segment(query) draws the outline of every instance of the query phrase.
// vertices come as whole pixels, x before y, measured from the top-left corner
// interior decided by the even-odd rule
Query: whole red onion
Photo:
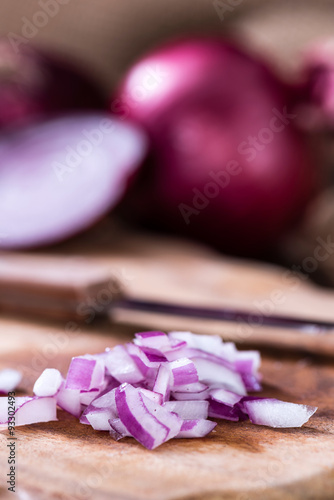
[[[105,103],[97,86],[74,66],[67,61],[32,47],[31,45],[21,46],[19,51],[15,51],[7,39],[3,38],[0,42],[0,128],[16,126],[66,110],[89,109],[96,109],[103,108]]]
[[[307,148],[300,134],[294,126],[295,115],[290,109],[291,95],[288,88],[279,81],[264,64],[223,40],[214,38],[203,38],[173,42],[145,56],[131,68],[120,87],[118,95],[112,102],[112,111],[124,119],[130,119],[144,126],[151,138],[155,160],[154,167],[143,173],[143,183],[138,185],[129,202],[132,211],[138,212],[143,207],[143,219],[158,226],[168,227],[181,233],[194,236],[225,250],[249,254],[259,253],[273,246],[281,235],[299,216],[314,189],[315,171]]]

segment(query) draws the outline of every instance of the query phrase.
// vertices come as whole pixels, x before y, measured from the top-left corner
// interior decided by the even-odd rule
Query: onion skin
[[[222,39],[204,38],[173,42],[148,54],[130,69],[111,104],[112,111],[124,119],[131,120],[143,126],[151,137],[154,162],[142,175],[142,180],[128,196],[128,205],[124,204],[124,213],[142,210],[139,220],[159,228],[163,227],[179,233],[197,238],[223,250],[239,254],[258,255],[273,248],[283,233],[297,221],[314,191],[317,183],[315,169],[303,136],[294,124],[294,116],[290,107],[293,91],[275,77],[265,65]]]
[[[106,107],[106,103],[97,85],[68,61],[31,46],[32,45],[21,47],[19,52],[14,51],[7,39],[3,38],[0,41],[0,130],[29,123],[31,121],[53,115],[63,111],[86,109],[102,109]]]

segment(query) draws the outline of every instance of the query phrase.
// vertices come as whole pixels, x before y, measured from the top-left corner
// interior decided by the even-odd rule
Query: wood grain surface
[[[9,495],[6,490],[5,473],[7,469],[6,434],[0,434],[0,498],[10,498],[42,500],[47,499],[183,500],[218,499],[254,500],[259,498],[271,500],[334,499],[334,363],[332,358],[307,354],[295,344],[295,350],[262,349],[264,395],[319,406],[318,411],[302,429],[272,429],[253,425],[249,422],[235,423],[220,420],[214,432],[204,439],[171,441],[151,452],[129,438],[116,443],[105,432],[97,432],[81,424],[74,418],[60,411],[58,422],[32,425],[15,429],[18,439],[17,454],[18,466],[17,493]],[[266,300],[282,283],[282,269],[258,264],[230,260],[192,244],[122,233],[116,227],[108,234],[102,226],[94,233],[49,251],[49,255],[77,256],[104,266],[121,277],[131,293],[197,303],[231,303],[251,307],[256,300]],[[57,367],[65,374],[72,356],[89,352],[93,353],[130,339],[136,331],[152,326],[160,329],[166,327],[165,318],[129,318],[121,323],[110,323],[107,319],[88,323],[48,322],[36,317],[19,317],[3,313],[0,320],[0,368],[15,367],[25,373],[19,394],[31,393],[34,380],[47,367]],[[333,318],[333,293],[323,291],[303,282],[293,291],[287,286],[284,290],[286,299],[285,304],[275,305],[278,310]],[[205,325],[190,320],[186,326],[194,331],[203,331]],[[219,330],[207,322],[208,333]],[[246,344],[244,339],[238,337],[241,347]]]

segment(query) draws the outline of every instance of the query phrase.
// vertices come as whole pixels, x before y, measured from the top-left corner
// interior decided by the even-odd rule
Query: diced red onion
[[[179,438],[200,438],[205,436],[211,432],[218,423],[203,419],[196,419],[194,420],[185,420],[182,425],[181,429],[179,433],[176,437]]]
[[[176,436],[181,429],[182,421],[176,415],[164,410],[166,415],[162,415],[163,409],[160,405],[156,405],[142,394],[139,390],[134,388],[128,384],[124,384],[116,390],[116,403],[119,417],[126,428],[131,434],[136,439],[148,449],[153,449],[169,439]],[[161,411],[157,414],[150,411],[151,403],[154,407],[154,411],[160,409]],[[165,417],[162,423],[160,420],[161,416]],[[168,426],[163,422],[168,421]]]
[[[195,401],[192,400],[188,401],[167,401],[163,406],[170,411],[175,413],[184,420],[201,419],[206,419],[208,416],[208,409],[209,405],[208,401],[203,400],[199,400]]]
[[[139,387],[140,392],[144,395],[149,399],[150,399],[157,404],[162,405],[163,403],[163,398],[161,394],[153,391],[148,390],[144,388]]]
[[[242,399],[242,396],[234,393],[225,389],[212,389],[210,392],[210,397],[216,402],[225,404],[225,405],[233,407],[236,404]]]
[[[73,357],[72,359],[67,376],[65,386],[68,389],[78,389],[82,391],[89,391],[92,389],[99,389],[103,385],[104,379],[104,363],[100,360],[93,359],[90,355]]]
[[[214,400],[209,400],[209,408],[208,413],[209,417],[215,418],[219,418],[232,421],[238,421],[242,415],[242,413],[237,406],[232,407],[218,402]]]
[[[117,441],[125,437],[129,436],[133,437],[131,435],[122,422],[119,418],[115,418],[117,419],[113,419],[109,420],[110,428],[110,434],[115,441]]]
[[[242,404],[252,423],[278,428],[287,428],[300,427],[307,422],[317,409],[316,407],[291,403],[267,398],[269,399],[255,399],[246,401]]]
[[[200,382],[193,382],[195,383],[181,385],[175,386],[172,388],[174,393],[175,392],[196,393],[200,393],[210,388],[209,387],[209,386]]]
[[[46,368],[42,373],[35,383],[33,389],[34,394],[37,396],[53,396],[57,394],[64,380],[59,370],[52,368]]]
[[[53,421],[57,421],[56,406],[56,399],[53,397],[15,397],[15,426],[29,425],[29,424]],[[4,424],[8,423],[8,399],[4,397],[0,399],[0,424]]]
[[[217,364],[200,358],[193,359],[193,360],[197,370],[200,382],[211,384],[221,384],[222,387],[232,391],[238,394],[245,395],[247,394],[246,389],[240,374],[229,369],[222,365]]]
[[[195,383],[199,381],[197,370],[194,362],[187,358],[181,358],[172,362],[171,362],[166,365],[170,371],[171,375],[171,385],[175,387],[175,386]]]
[[[77,417],[79,417],[82,411],[82,407],[80,399],[80,389],[70,389],[66,388],[64,383],[61,387],[56,397],[58,406],[69,413]]]
[[[128,383],[134,383],[143,381],[145,377],[143,373],[139,369],[136,363],[133,359],[129,354],[124,346],[119,345],[113,348],[108,354],[105,360],[105,364],[107,369],[111,375],[121,383],[127,382]]]
[[[88,405],[94,400],[95,400],[100,393],[100,390],[98,389],[92,389],[88,391],[80,391],[80,403],[83,405]]]
[[[202,400],[206,400],[209,398],[210,392],[209,388],[208,388],[198,392],[187,392],[189,391],[183,392],[179,392],[175,391],[171,392],[171,396],[172,395],[174,399],[181,401],[191,401]]]
[[[160,349],[164,347],[170,347],[170,342],[167,335],[165,333],[157,331],[153,331],[151,332],[144,332],[136,333],[135,336],[134,342],[136,345],[143,346]]]
[[[168,400],[170,396],[170,385],[171,373],[169,369],[164,365],[162,363],[158,370],[156,378],[154,383],[153,390],[156,393],[160,394],[162,398],[163,403],[164,402]]]
[[[113,416],[112,412],[111,411],[107,409],[103,409],[99,408],[89,412],[85,414],[85,416],[90,425],[96,430],[103,431],[110,431],[110,426],[109,421]]]
[[[133,437],[150,450],[175,437],[180,438],[203,437],[213,429],[216,423],[209,421],[208,416],[237,422],[249,418],[254,423],[276,427],[301,426],[313,414],[316,408],[247,395],[244,384],[256,386],[259,380],[259,355],[256,351],[239,352],[233,343],[224,343],[217,337],[196,336],[188,332],[173,332],[168,336],[160,332],[145,332],[136,336],[135,343],[115,347],[98,354],[73,357],[65,383],[58,370],[46,369],[35,383],[34,392],[41,396],[16,398],[18,425],[56,419],[55,410],[56,405],[79,418],[82,424],[91,425],[95,430],[108,431],[113,439],[118,440],[126,436]],[[8,418],[8,407],[7,398],[0,398],[0,423],[5,424]],[[166,362],[169,355],[174,358],[176,352],[179,357]],[[210,339],[205,346],[205,338]]]
[[[22,375],[18,370],[7,368],[9,369],[4,369],[0,371],[0,394],[3,393],[7,393],[13,391],[18,385],[21,381],[22,377]]]

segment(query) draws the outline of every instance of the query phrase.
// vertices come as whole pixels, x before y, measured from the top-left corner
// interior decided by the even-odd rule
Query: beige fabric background
[[[308,40],[324,35],[334,34],[334,0],[223,0],[230,7],[221,21],[214,7],[213,0],[1,0],[0,9],[0,34],[7,36],[11,31],[20,36],[26,19],[33,20],[36,13],[42,10],[41,3],[58,2],[59,12],[53,17],[49,17],[47,24],[39,29],[35,36],[31,38],[30,42],[49,47],[54,47],[63,52],[74,56],[93,73],[106,89],[110,88],[128,64],[139,54],[158,41],[165,39],[173,35],[188,32],[226,32],[234,36],[241,36],[245,44],[264,53],[284,72],[295,69],[298,61],[297,53]]]

